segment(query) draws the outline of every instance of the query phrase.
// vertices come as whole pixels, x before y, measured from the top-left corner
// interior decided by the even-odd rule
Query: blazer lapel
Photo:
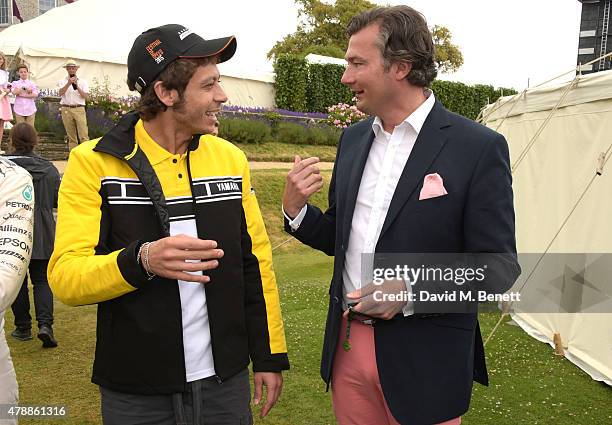
[[[344,211],[342,223],[343,227],[342,230],[343,242],[345,246],[348,244],[348,239],[350,231],[354,210],[362,176],[372,143],[374,139],[374,133],[371,127],[357,140],[355,140],[355,153],[348,165],[352,165],[347,171],[348,180],[346,196],[346,202],[343,209]]]
[[[420,186],[427,171],[444,146],[447,141],[447,135],[441,129],[450,125],[448,121],[447,112],[437,100],[426,120],[418,136],[412,151],[407,161],[399,180],[389,207],[380,235],[379,241],[396,217],[415,189]]]

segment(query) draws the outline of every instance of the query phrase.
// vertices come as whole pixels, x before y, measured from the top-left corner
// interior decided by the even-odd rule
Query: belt
[[[74,108],[83,107],[86,105],[70,105],[60,104],[61,107]]]

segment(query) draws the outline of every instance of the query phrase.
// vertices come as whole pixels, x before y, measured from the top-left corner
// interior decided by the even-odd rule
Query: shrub
[[[275,79],[275,103],[281,108],[297,111],[306,111],[308,106],[307,99],[308,67],[306,61],[302,58],[298,56],[288,55],[280,55],[274,63]]]
[[[238,143],[262,143],[268,141],[271,137],[272,130],[269,124],[263,121],[256,120],[234,119],[227,119],[221,118],[219,121],[219,136],[231,142]]]
[[[123,115],[132,110],[134,110],[139,100],[138,96],[117,97],[113,94],[108,77],[105,77],[103,82],[101,83],[95,78],[93,79],[92,84],[87,102],[87,107],[102,110],[103,111],[103,115],[111,119],[112,121],[117,122]],[[115,87],[117,90],[118,86]]]
[[[91,139],[95,139],[101,137],[109,131],[115,126],[115,121],[112,117],[114,113],[110,113],[102,108],[100,107],[88,107],[86,111],[87,120],[89,137]]]
[[[348,103],[353,96],[351,90],[340,81],[345,69],[344,66],[332,64],[308,64],[308,77],[307,96],[308,110],[324,112],[330,104],[339,102]]]
[[[282,122],[277,125],[275,140],[282,143],[301,144],[307,144],[308,138],[308,131],[306,127],[302,125],[292,123]]]
[[[341,130],[327,126],[314,126],[308,128],[308,144],[317,145],[336,146],[338,142],[340,136]]]
[[[348,103],[351,97],[350,90],[339,81],[345,68],[343,65],[329,64],[308,64],[304,58],[295,56],[279,55],[275,63],[276,78],[275,82],[276,104],[278,108],[289,109],[296,111],[312,111],[325,112],[327,106],[338,103]],[[471,119],[475,119],[486,104],[495,102],[501,95],[509,95],[516,94],[516,90],[505,88],[495,88],[489,85],[478,84],[469,86],[458,82],[435,80],[432,84],[432,88],[437,98],[447,109]]]
[[[37,104],[37,112],[35,118],[35,127],[38,132],[44,132],[53,133],[62,139],[66,134],[59,111],[53,113],[52,110],[47,102],[39,101]]]
[[[471,119],[475,119],[486,104],[495,102],[501,95],[509,95],[518,93],[515,90],[504,88],[495,89],[493,86],[477,84],[472,86],[457,82],[439,80],[435,80],[432,84],[432,89],[437,99],[449,110]]]
[[[358,110],[356,106],[352,105],[352,106],[345,103],[339,103],[328,108],[329,114],[327,120],[328,124],[338,128],[346,128],[350,125],[365,119],[369,116]]]

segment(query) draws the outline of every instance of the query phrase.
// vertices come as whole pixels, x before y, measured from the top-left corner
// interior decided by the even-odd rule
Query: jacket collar
[[[99,140],[94,150],[99,152],[103,152],[125,160],[134,155],[138,148],[136,144],[136,132],[139,131],[139,138],[143,136],[142,140],[150,148],[145,148],[151,164],[155,165],[165,158],[163,152],[171,155],[155,142],[146,132],[143,127],[137,129],[137,125],[141,127],[140,117],[138,111],[132,111],[123,116],[117,124]],[[198,134],[193,136],[187,151],[193,151],[198,148],[201,135]]]
[[[94,149],[96,151],[106,153],[122,159],[124,159],[135,151],[135,126],[140,118],[138,112],[132,111],[123,116],[117,124],[99,140]]]

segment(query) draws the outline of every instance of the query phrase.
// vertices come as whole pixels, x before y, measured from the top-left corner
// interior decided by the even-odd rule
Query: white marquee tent
[[[483,123],[503,134],[509,142],[512,169],[516,216],[517,246],[519,253],[533,253],[529,264],[523,264],[523,273],[519,285],[524,301],[514,305],[513,319],[528,333],[541,341],[554,345],[554,334],[559,334],[567,358],[585,371],[594,379],[612,385],[612,256],[612,161],[608,161],[612,155],[612,70],[579,77],[561,84],[530,89],[515,96],[502,98],[482,111]],[[553,274],[546,274],[544,264],[551,259],[560,266]],[[544,259],[536,266],[535,258]]]
[[[149,28],[169,23],[178,23],[186,26],[205,38],[215,38],[235,34],[239,45],[236,54],[229,62],[221,65],[222,83],[229,97],[229,103],[236,105],[272,107],[274,101],[272,65],[264,57],[277,40],[296,30],[297,16],[293,0],[267,0],[256,2],[233,0],[215,1],[197,0],[81,0],[74,3],[55,8],[37,18],[10,27],[0,33],[0,50],[8,55],[15,55],[20,48],[33,73],[33,80],[42,88],[56,88],[58,81],[66,74],[62,66],[68,58],[77,60],[81,66],[78,74],[91,82],[94,78],[101,83],[107,78],[113,91],[121,95],[129,94],[125,81],[127,73],[126,58],[136,36]],[[284,19],[277,19],[273,22],[268,22],[266,10],[273,7]]]

